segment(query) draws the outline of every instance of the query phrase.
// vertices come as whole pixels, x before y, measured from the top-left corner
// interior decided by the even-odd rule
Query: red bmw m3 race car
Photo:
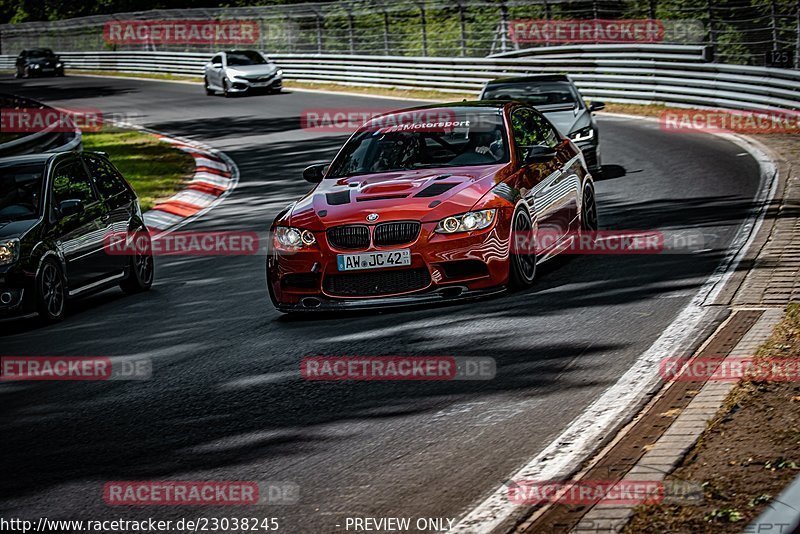
[[[580,150],[539,112],[525,103],[483,101],[413,108],[373,117],[352,135],[330,164],[316,164],[305,169],[304,178],[317,186],[278,215],[272,226],[272,247],[267,260],[267,284],[272,303],[283,312],[382,307],[463,299],[532,285],[538,264],[561,251],[576,234],[598,229],[593,182]],[[542,231],[553,237],[543,246],[533,237]]]

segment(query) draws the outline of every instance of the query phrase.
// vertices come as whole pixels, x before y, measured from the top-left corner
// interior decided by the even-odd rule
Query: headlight
[[[30,68],[36,69],[40,68],[40,65],[38,64],[34,64],[30,66],[32,67]]]
[[[19,256],[19,239],[14,239],[1,243],[0,244],[0,265],[7,265],[15,263]]]
[[[484,229],[491,225],[495,218],[496,212],[495,208],[487,210],[475,211],[459,215],[449,217],[440,221],[436,227],[435,232],[449,234]]]
[[[281,76],[283,75],[283,71],[280,69],[278,69],[276,73],[276,76]]]
[[[56,68],[60,68],[64,65],[60,62],[59,61],[56,65]]]
[[[275,231],[275,244],[277,248],[288,250],[298,250],[302,248],[314,245],[316,241],[314,234],[310,231],[292,227],[277,227]]]
[[[569,137],[575,142],[588,140],[594,138],[594,131],[591,126],[587,126],[587,127],[577,130],[569,134]]]

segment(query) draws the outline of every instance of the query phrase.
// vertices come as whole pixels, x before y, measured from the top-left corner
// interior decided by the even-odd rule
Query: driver
[[[474,150],[476,153],[484,155],[491,155],[496,160],[502,156],[503,152],[503,141],[501,131],[498,129],[494,129],[493,132],[483,133],[479,133],[475,142],[476,146]]]

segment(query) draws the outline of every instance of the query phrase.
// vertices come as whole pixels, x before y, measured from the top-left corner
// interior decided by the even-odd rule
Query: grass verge
[[[122,130],[117,131],[90,133],[83,133],[83,145],[85,150],[106,152],[137,193],[143,210],[147,210],[153,207],[157,200],[173,196],[192,175],[195,167],[193,156],[176,149],[152,135],[138,131]]]
[[[704,532],[738,533],[764,509],[800,472],[800,385],[796,382],[762,382],[746,381],[737,386],[731,393],[722,409],[712,421],[693,449],[668,479],[701,483],[704,489],[704,502],[700,504],[639,506],[626,528],[625,533],[651,532],[692,533]],[[789,304],[787,314],[768,340],[758,351],[757,358],[796,358],[800,351],[800,303]]]

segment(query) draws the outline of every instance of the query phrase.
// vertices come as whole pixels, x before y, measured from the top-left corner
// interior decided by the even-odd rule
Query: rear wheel
[[[154,264],[150,237],[141,238],[142,234],[137,231],[134,246],[135,252],[130,258],[130,262],[127,275],[120,283],[120,287],[125,293],[130,294],[138,293],[148,290],[152,286],[154,275]]]
[[[66,301],[66,285],[60,265],[54,260],[50,259],[45,259],[42,265],[37,279],[35,300],[36,300],[37,311],[41,320],[48,323],[58,322],[64,318]]]
[[[509,285],[513,289],[523,289],[531,286],[535,278],[537,257],[535,247],[535,243],[532,220],[526,208],[519,206],[515,212],[512,222],[512,228],[510,260]]]

